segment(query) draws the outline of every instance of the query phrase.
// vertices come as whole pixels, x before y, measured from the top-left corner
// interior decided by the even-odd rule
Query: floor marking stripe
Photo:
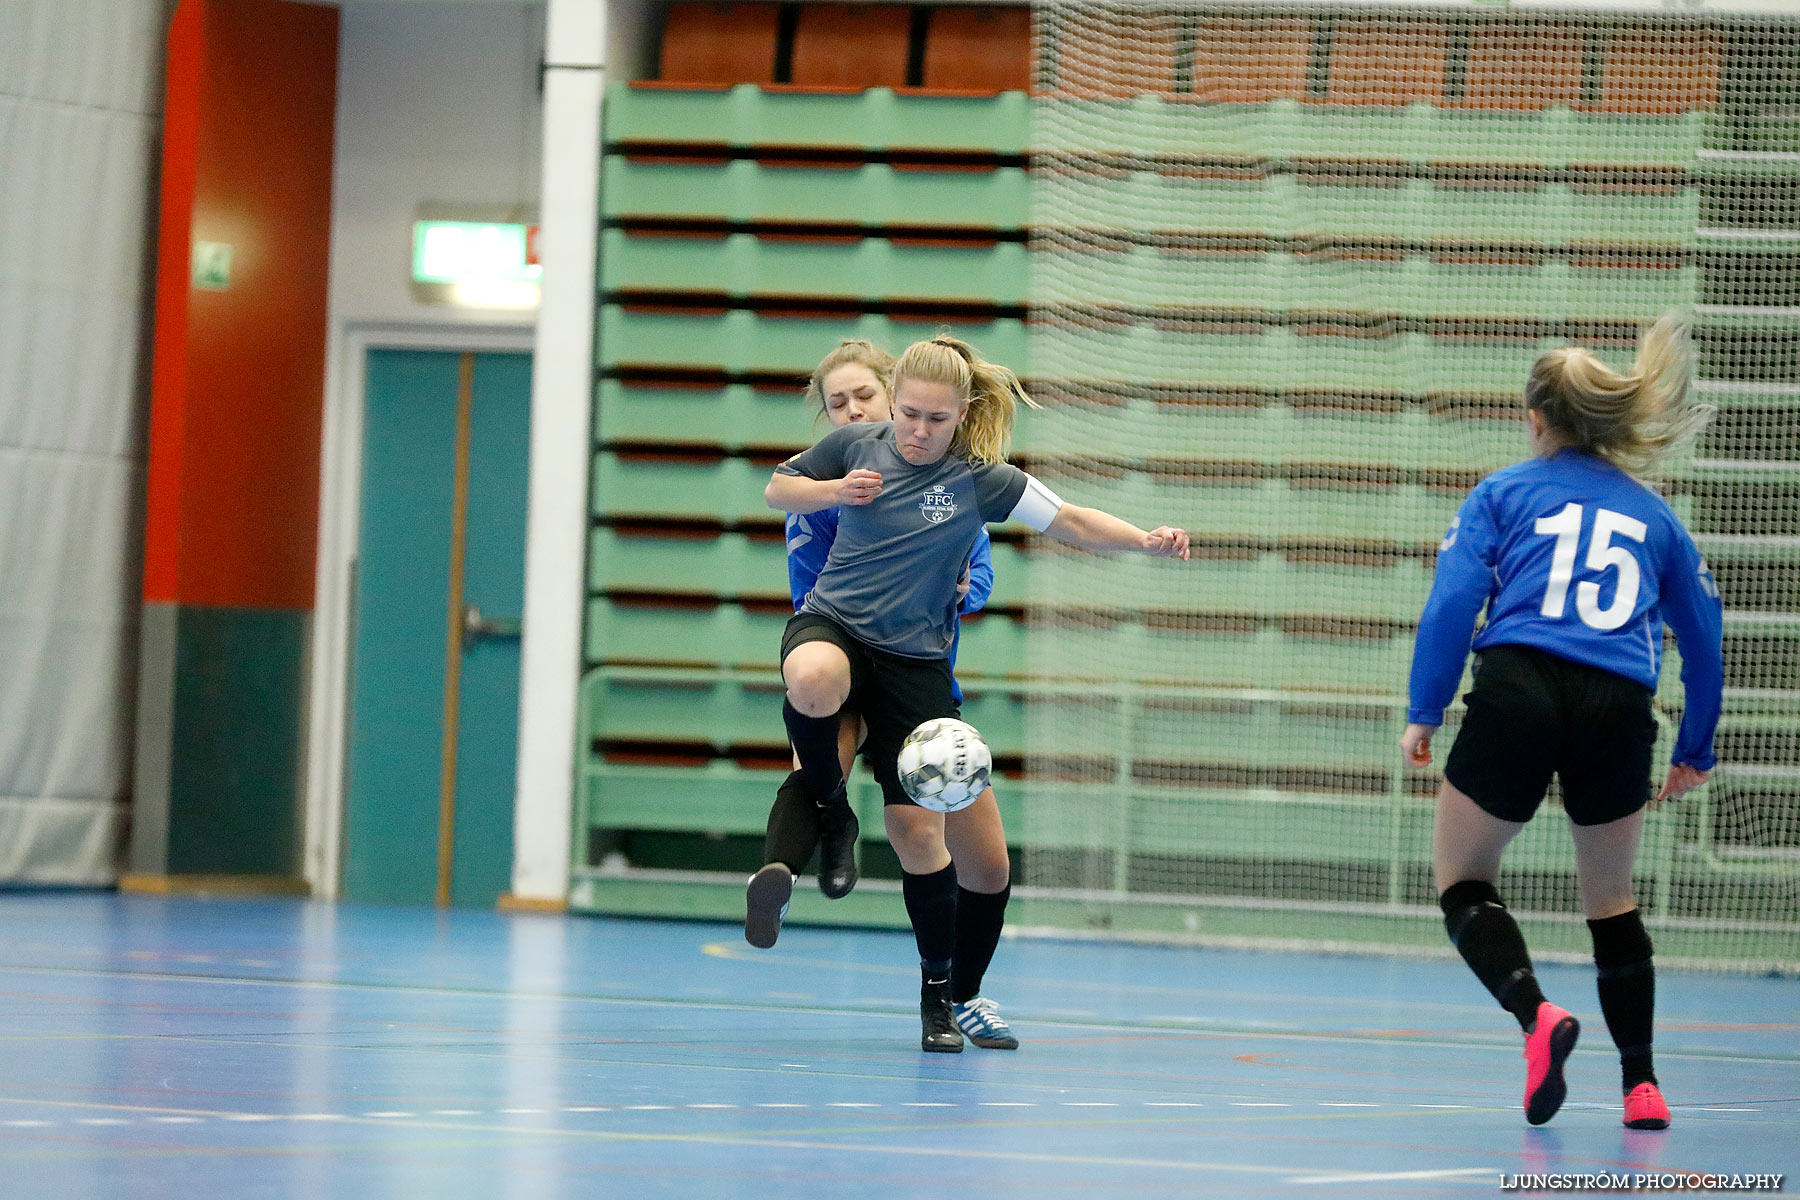
[[[1502,1173],[1496,1168],[1477,1167],[1471,1168],[1370,1173],[1360,1172],[1320,1176],[1298,1176],[1290,1178],[1284,1182],[1307,1185],[1412,1180],[1441,1179],[1480,1175],[1497,1177]]]
[[[891,1007],[892,997],[864,998],[871,1007],[849,1010],[839,1007],[776,1005],[701,999],[685,996],[575,994],[550,991],[469,987],[428,986],[360,980],[274,979],[251,976],[212,975],[189,972],[68,967],[26,963],[0,964],[0,972],[124,980],[148,980],[234,987],[292,988],[301,990],[545,1000],[569,1004],[626,1005],[704,1010],[842,1016],[848,1011],[864,1017],[916,1021],[916,1010]],[[1237,1038],[1284,1042],[1364,1045],[1389,1039],[1366,1032],[1313,1032],[1298,1028],[1265,1028],[1257,1025],[1217,1026],[1193,1030],[1171,1028],[1142,1021],[1100,1020],[1098,1011],[1050,1009],[1029,1015],[1034,1023],[1046,1025],[1067,1024],[1079,1029],[1163,1033],[1179,1038]],[[1791,1055],[1732,1054],[1658,1047],[1658,1058],[1700,1062],[1713,1061],[1790,1066],[1796,1061]],[[1518,1055],[1517,1041],[1469,1041],[1440,1036],[1409,1039],[1408,1045]],[[1091,1018],[1069,1021],[1049,1020],[1038,1014]],[[887,973],[911,975],[913,968],[886,968]],[[1468,1006],[1439,1006],[1462,1010]],[[749,956],[764,961],[768,956]]]
[[[951,1158],[978,1161],[1019,1162],[1037,1166],[1054,1165],[1103,1166],[1197,1172],[1228,1172],[1267,1176],[1286,1175],[1294,1169],[1290,1166],[1277,1167],[1259,1164],[1197,1160],[1192,1161],[1110,1156],[1065,1155],[949,1148],[935,1145],[921,1146],[821,1141],[773,1140],[749,1138],[709,1138],[701,1136],[689,1136],[674,1140],[715,1143],[750,1147],[896,1155],[940,1159]]]

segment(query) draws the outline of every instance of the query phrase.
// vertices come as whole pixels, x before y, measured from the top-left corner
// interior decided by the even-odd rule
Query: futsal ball
[[[945,813],[958,811],[972,804],[988,786],[992,768],[991,752],[978,730],[961,720],[942,718],[921,723],[904,741],[898,756],[897,769],[902,788],[913,801],[926,809]]]

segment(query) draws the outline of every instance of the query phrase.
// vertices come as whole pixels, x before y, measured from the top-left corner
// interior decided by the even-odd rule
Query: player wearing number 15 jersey
[[[1717,588],[1690,536],[1665,501],[1632,477],[1703,425],[1711,411],[1683,408],[1687,374],[1685,330],[1667,318],[1647,331],[1632,371],[1617,375],[1584,349],[1564,348],[1541,356],[1527,382],[1525,420],[1535,458],[1497,472],[1471,491],[1440,547],[1436,577],[1417,632],[1403,752],[1415,767],[1430,763],[1430,741],[1457,686],[1471,643],[1478,656],[1465,720],[1445,766],[1434,826],[1433,871],[1450,938],[1477,976],[1526,1033],[1526,1119],[1539,1125],[1556,1113],[1566,1091],[1561,1069],[1580,1032],[1576,1017],[1543,998],[1523,939],[1494,886],[1504,848],[1534,815],[1553,774],[1559,779],[1576,849],[1578,888],[1593,943],[1601,1011],[1621,1056],[1625,1125],[1664,1129],[1670,1118],[1652,1067],[1653,951],[1633,898],[1631,873],[1649,800],[1655,725],[1652,709],[1666,622],[1680,648],[1686,705],[1660,799],[1677,796],[1704,781],[1715,762],[1711,741],[1722,703],[1721,618]]]

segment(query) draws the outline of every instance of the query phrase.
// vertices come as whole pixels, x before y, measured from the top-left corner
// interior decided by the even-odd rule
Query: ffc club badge
[[[941,523],[953,517],[958,512],[954,494],[948,491],[941,485],[934,485],[923,493],[920,506],[924,518],[930,523]]]

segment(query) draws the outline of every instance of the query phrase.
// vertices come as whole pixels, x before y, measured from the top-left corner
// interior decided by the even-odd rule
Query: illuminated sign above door
[[[523,223],[444,220],[421,220],[414,222],[411,282],[413,294],[423,302],[469,308],[510,309],[534,308],[539,304],[541,267],[536,256],[537,226]]]

